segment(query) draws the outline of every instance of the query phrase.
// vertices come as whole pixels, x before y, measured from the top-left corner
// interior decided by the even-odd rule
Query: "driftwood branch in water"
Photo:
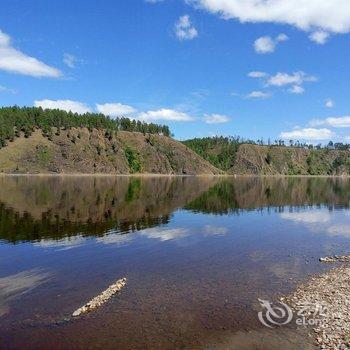
[[[109,300],[112,296],[121,290],[126,284],[127,280],[126,278],[122,278],[117,281],[113,284],[108,287],[107,289],[97,296],[83,306],[73,312],[72,315],[74,317],[80,316],[82,314],[87,313],[99,307]]]

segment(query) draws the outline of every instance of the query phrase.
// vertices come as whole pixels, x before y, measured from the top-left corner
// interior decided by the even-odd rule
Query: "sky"
[[[63,0],[2,0],[0,15],[0,105],[39,106],[46,108],[58,108],[80,113],[88,111],[99,112],[115,117],[121,115],[145,121],[169,125],[177,139],[219,135],[238,136],[251,139],[291,139],[315,143],[325,143],[329,141],[350,142],[349,82],[350,78],[350,2],[343,0],[86,0],[71,1]]]

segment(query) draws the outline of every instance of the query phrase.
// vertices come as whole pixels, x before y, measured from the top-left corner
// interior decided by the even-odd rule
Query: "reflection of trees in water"
[[[283,211],[286,206],[293,206],[326,205],[330,208],[337,207],[348,207],[350,196],[350,180],[341,178],[292,178],[244,177],[238,178],[188,177],[68,177],[0,177],[0,238],[13,242],[22,241],[33,241],[47,238],[58,239],[79,234],[87,236],[100,236],[111,230],[124,233],[169,223],[172,214],[176,209],[181,208],[197,212],[221,214],[233,213],[247,210],[273,207],[276,211]]]
[[[77,235],[102,235],[111,230],[115,230],[124,233],[168,223],[173,212],[215,184],[218,180],[214,178],[174,177],[150,178],[132,177],[46,177],[42,178],[32,177],[0,177],[0,238],[13,242],[20,241],[32,241],[47,238],[53,238],[57,239]]]
[[[283,211],[286,206],[327,206],[330,208],[343,207],[349,208],[350,192],[350,180],[347,178],[322,178],[292,177],[288,178],[258,177],[241,177],[236,179],[228,178],[215,185],[210,189],[186,205],[185,208],[196,212],[223,214],[238,212],[244,210],[274,207],[278,211]]]

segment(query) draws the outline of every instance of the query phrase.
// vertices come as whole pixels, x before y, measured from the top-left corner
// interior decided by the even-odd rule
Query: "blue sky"
[[[99,111],[114,116],[121,113],[142,120],[168,124],[179,139],[216,135],[237,135],[254,139],[292,138],[316,143],[331,140],[347,141],[350,134],[349,100],[350,4],[341,0],[213,0],[111,0],[61,1],[34,0],[28,1],[2,0],[0,16],[0,99],[2,106],[17,105],[56,107],[81,112],[86,110]]]

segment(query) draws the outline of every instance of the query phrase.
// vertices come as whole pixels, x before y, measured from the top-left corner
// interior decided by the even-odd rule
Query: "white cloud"
[[[339,117],[333,117],[327,118],[323,120],[315,119],[310,122],[310,125],[313,126],[319,126],[323,125],[335,128],[349,128],[350,126],[350,116],[343,116]]]
[[[331,216],[328,212],[320,211],[312,211],[308,212],[291,212],[281,213],[280,216],[282,219],[294,221],[300,223],[313,224],[326,223],[330,221],[331,220]]]
[[[254,48],[257,53],[262,54],[270,53],[274,52],[276,47],[279,43],[287,41],[289,39],[287,35],[281,33],[274,39],[273,39],[269,36],[264,36],[257,39],[254,43]]]
[[[324,128],[320,129],[310,128],[306,128],[302,129],[296,129],[292,131],[286,132],[281,132],[279,136],[283,139],[290,139],[309,140],[323,140],[330,139],[333,135],[332,131],[328,129]]]
[[[166,121],[191,121],[195,120],[195,118],[185,113],[170,109],[158,109],[160,110],[156,110],[144,112],[140,113],[137,117],[137,119],[142,120],[146,122],[151,121],[165,120]]]
[[[305,90],[302,86],[298,85],[293,85],[288,91],[293,94],[301,94],[305,92]]]
[[[75,68],[76,62],[77,64],[77,59],[74,55],[67,53],[66,52],[63,56],[63,62],[70,68]]]
[[[270,86],[279,86],[279,87],[287,85],[300,85],[304,83],[305,82],[313,82],[317,81],[317,78],[313,76],[307,74],[302,71],[299,71],[292,74],[278,72],[276,75],[270,77],[267,81],[267,85]]]
[[[263,78],[267,76],[267,73],[259,71],[253,71],[248,73],[248,77],[253,78]]]
[[[329,33],[328,33],[324,31],[316,31],[309,35],[310,40],[311,40],[320,45],[322,45],[326,43],[329,37]]]
[[[80,114],[91,112],[91,110],[87,105],[83,103],[78,101],[66,100],[52,100],[47,99],[43,100],[38,100],[34,101],[34,105],[37,107],[41,107],[44,109],[58,109]]]
[[[130,234],[123,234],[113,233],[111,232],[113,231],[109,232],[103,236],[96,238],[96,242],[108,245],[111,244],[118,246],[123,246],[133,241],[134,237]]]
[[[0,278],[0,317],[10,311],[10,304],[15,300],[20,297],[29,292],[40,285],[48,281],[52,276],[51,274],[42,270],[38,269],[30,269],[32,270],[27,270]]]
[[[179,40],[191,40],[197,37],[198,36],[198,32],[195,27],[191,23],[189,15],[183,15],[185,16],[181,16],[175,24],[175,26],[174,30],[176,35]]]
[[[268,23],[287,24],[307,32],[322,31],[326,33],[346,33],[350,32],[350,3],[346,0],[248,0],[186,0],[187,2],[204,9],[212,13],[221,15],[225,19],[236,19],[241,22],[260,23]]]
[[[124,105],[120,103],[107,103],[105,104],[96,104],[96,109],[98,112],[103,114],[107,116],[115,117],[129,115],[137,111],[136,110],[136,109],[131,106],[127,105]]]
[[[254,43],[254,48],[257,53],[262,54],[271,53],[275,51],[275,42],[269,36],[265,36],[257,39]]]
[[[266,92],[260,91],[253,91],[247,95],[246,98],[251,99],[266,99],[272,96],[271,95],[271,94]]]
[[[145,0],[145,2],[153,4],[165,1],[163,0]]]
[[[57,78],[62,75],[59,70],[48,65],[33,57],[29,56],[14,48],[11,44],[11,40],[9,36],[0,30],[0,70],[25,75],[36,77],[52,77]]]
[[[40,241],[33,243],[34,246],[38,246],[42,248],[53,248],[59,250],[66,250],[78,247],[85,243],[86,242],[85,238],[78,236],[72,237],[66,237],[59,240],[45,239],[41,239]]]
[[[286,34],[282,33],[280,34],[276,37],[276,41],[279,42],[284,42],[288,40],[289,40],[289,38]]]
[[[334,106],[334,101],[331,99],[327,99],[325,102],[325,107],[329,108],[333,108]]]
[[[161,241],[165,241],[184,238],[189,235],[190,230],[182,228],[167,229],[155,228],[151,228],[149,229],[145,229],[138,232],[139,235],[145,236],[148,238],[154,239],[158,239]]]
[[[209,115],[205,115],[204,117],[205,123],[209,124],[213,124],[224,123],[229,122],[230,118],[229,117],[225,115],[216,114],[213,114]]]

